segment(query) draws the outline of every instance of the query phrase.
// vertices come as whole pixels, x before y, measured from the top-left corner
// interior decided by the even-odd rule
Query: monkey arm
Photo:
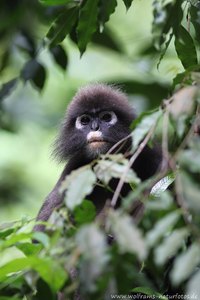
[[[60,195],[59,190],[61,183],[70,172],[69,170],[69,166],[67,165],[66,165],[60,177],[52,191],[49,193],[44,202],[37,216],[36,221],[48,221],[48,220],[52,213],[55,208],[59,207],[60,204],[61,206],[63,199],[63,194],[61,194]],[[39,225],[41,224],[34,226],[34,231],[44,231],[45,227],[45,225]]]
[[[58,208],[62,203],[63,202],[64,194],[60,194],[59,191],[60,186],[65,177],[71,173],[71,171],[76,169],[88,163],[89,162],[85,160],[80,157],[75,156],[69,160],[64,169],[60,177],[52,191],[49,193],[40,209],[36,219],[36,221],[44,221],[44,222],[48,221],[48,220],[52,213],[54,209]],[[45,225],[38,225],[34,226],[34,231],[44,231],[45,229]]]

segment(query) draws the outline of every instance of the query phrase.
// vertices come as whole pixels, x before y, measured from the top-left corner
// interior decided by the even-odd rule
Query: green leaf
[[[179,214],[178,210],[167,215],[156,223],[153,228],[147,233],[146,238],[147,245],[150,247],[154,246],[158,240],[162,237],[169,231],[171,231],[173,227],[176,223],[180,217],[180,212]]]
[[[76,236],[76,241],[81,252],[85,257],[85,258],[89,258],[98,256],[105,253],[106,250],[107,252],[107,246],[106,239],[104,235],[98,228],[96,224],[89,224],[81,227]]]
[[[123,253],[129,252],[130,253],[136,254],[139,259],[142,260],[146,257],[147,253],[146,245],[145,244],[144,240],[140,231],[135,225],[132,218],[128,215],[122,214],[118,211],[110,211],[109,216],[109,224],[116,240],[119,246],[120,252]]]
[[[64,49],[61,45],[58,45],[52,48],[50,48],[50,51],[54,59],[59,66],[64,70],[66,70],[66,69],[68,62],[68,58],[66,53]]]
[[[200,8],[200,0],[191,0],[190,3],[195,6],[195,7]]]
[[[168,40],[167,39],[163,50],[161,51],[159,59],[157,66],[157,69],[159,69],[160,64],[165,55],[170,44],[173,37],[173,32],[169,35]]]
[[[103,25],[108,21],[109,21],[110,17],[111,14],[114,13],[115,10],[117,5],[117,0],[109,0],[111,1],[104,0],[100,0],[100,6],[99,10],[101,11],[99,13],[100,17],[99,15],[100,21],[101,21]]]
[[[200,39],[200,12],[199,7],[197,7],[193,5],[191,5],[189,9],[190,16],[190,20],[194,27],[196,36],[196,40],[199,41]]]
[[[180,138],[182,136],[187,126],[187,121],[189,116],[190,117],[191,116],[194,110],[195,106],[195,102],[198,92],[198,88],[194,86],[191,86],[183,88],[174,94],[173,97],[172,101],[168,104],[167,108],[175,124],[175,129],[177,133]]]
[[[124,178],[124,182],[139,184],[140,180],[135,173],[130,167],[129,169],[129,161],[123,157],[124,156],[120,154],[118,155],[109,155],[111,156],[106,155],[104,160],[103,156],[102,159],[98,161],[94,168],[95,173],[98,179],[99,179],[104,183],[107,185],[112,178],[121,178],[122,175],[125,174]]]
[[[147,210],[152,210],[156,211],[167,210],[173,205],[174,201],[174,200],[169,190],[167,190],[158,195],[160,196],[159,197],[155,195],[153,198],[151,194],[150,201],[147,202],[146,205],[145,204]]]
[[[174,265],[173,263],[173,268],[170,275],[173,283],[176,285],[180,284],[182,282],[188,278],[194,271],[197,266],[199,265],[200,261],[200,257],[199,244],[192,244],[187,250],[187,251],[178,256],[175,260]]]
[[[0,239],[4,239],[13,233],[15,229],[14,228],[10,228],[5,230],[0,231]]]
[[[183,18],[183,13],[181,5],[182,5],[182,1],[177,1],[173,0],[169,3],[165,4],[165,1],[155,0],[153,3],[153,13],[154,19],[153,17],[152,31],[155,47],[158,49],[160,49],[164,42],[165,42],[170,31],[173,31],[173,34],[176,34],[180,26],[182,18]]]
[[[67,278],[67,274],[65,270],[59,266],[58,262],[50,259],[48,258],[42,258],[36,257],[32,256],[34,257],[19,258],[12,261],[0,267],[0,281],[2,281],[12,274],[17,272],[29,270],[33,269],[38,272],[38,273],[41,277],[45,281],[49,284],[53,291],[58,291],[63,285]]]
[[[42,90],[43,89],[46,78],[46,71],[43,65],[42,65],[34,59],[33,59],[29,61],[25,64],[25,65],[21,72],[21,77],[25,82],[29,80],[40,90]]]
[[[168,21],[168,16],[167,11],[170,6],[171,8],[171,4],[168,4],[168,6],[162,6],[160,2],[161,1],[154,1],[153,4],[153,18],[152,31],[155,47],[158,49],[160,49],[161,45],[165,42],[165,38],[166,38],[164,34],[166,34],[169,32],[170,26],[171,25],[166,26],[166,24],[170,23]]]
[[[77,205],[81,204],[83,200],[86,196],[92,192],[93,188],[94,185],[96,181],[96,177],[94,173],[91,169],[90,166],[85,166],[83,167],[71,172],[62,183],[60,191],[62,192],[66,191],[65,194],[65,202],[67,207],[71,210],[73,210]]]
[[[1,244],[0,249],[5,249],[3,248],[9,247],[14,245],[18,242],[25,240],[30,240],[32,236],[32,233],[14,233],[10,236]]]
[[[17,244],[16,247],[20,250],[27,256],[29,256],[34,255],[39,253],[42,248],[42,245],[41,244],[25,243],[20,243],[22,244]]]
[[[0,102],[5,98],[9,96],[12,92],[14,88],[15,88],[18,81],[18,78],[15,78],[11,80],[1,86],[0,93]]]
[[[200,189],[199,184],[198,184],[192,180],[191,176],[185,172],[182,171],[180,175],[181,184],[183,196],[184,203],[186,206],[188,208],[195,214],[199,215],[200,209],[200,200],[199,202]]]
[[[123,0],[123,1],[125,5],[127,10],[129,9],[132,4],[133,0]]]
[[[95,219],[96,215],[96,210],[94,205],[91,201],[85,200],[81,204],[80,206],[76,207],[73,214],[75,222],[78,224],[83,224],[91,222]]]
[[[193,85],[194,79],[193,80],[193,75],[198,72],[199,72],[200,68],[200,65],[194,65],[196,66],[192,66],[188,68],[183,72],[176,75],[176,76],[173,80],[173,84],[172,88],[173,90],[176,86],[176,85],[184,83],[184,85]]]
[[[132,133],[132,147],[133,151],[136,150],[140,142],[141,142],[152,127],[155,126],[162,114],[162,111],[160,110],[157,111],[149,112],[143,114],[133,122],[132,127],[135,127],[134,131]]]
[[[95,282],[106,268],[107,268],[107,264],[109,260],[108,252],[108,248],[106,240],[106,236],[98,229],[95,223],[90,225],[84,225],[79,231],[76,236],[76,242],[79,250],[83,257],[82,263],[79,269],[80,278],[82,283],[87,291],[95,291]]]
[[[51,5],[55,6],[62,5],[72,2],[72,0],[39,0],[40,3],[44,5],[50,6]]]
[[[95,32],[92,38],[92,43],[94,43],[101,46],[102,47],[104,47],[122,54],[124,51],[123,46],[117,38],[116,34],[113,32],[107,27],[105,27],[102,33],[98,32],[97,30],[96,34]]]
[[[151,195],[153,195],[155,197],[160,197],[161,194],[174,182],[175,178],[175,175],[176,174],[172,173],[163,178],[158,182],[154,185],[151,191]]]
[[[179,248],[184,245],[184,240],[189,234],[188,229],[186,228],[181,228],[183,229],[179,229],[172,232],[172,234],[164,239],[164,242],[155,249],[155,260],[158,265],[162,265],[163,264],[170,258],[174,255],[175,255]]]
[[[86,49],[86,47],[88,43],[91,39],[94,32],[96,31],[97,27],[98,6],[98,4],[99,0],[88,0],[83,4],[85,5],[81,8],[80,13],[79,21],[77,29],[78,42],[78,46],[81,54],[82,55]]]
[[[199,299],[200,293],[200,270],[197,271],[199,272],[197,272],[193,275],[191,279],[188,283],[187,285],[186,294],[187,294],[189,299],[190,299],[194,298]]]
[[[200,158],[199,154],[200,148],[200,144],[198,140],[197,142],[199,145],[199,147],[188,149],[185,150],[180,153],[179,161],[181,166],[189,170],[194,173],[200,173]]]
[[[175,46],[177,54],[182,63],[183,67],[186,69],[191,66],[196,65],[198,64],[197,55],[197,54],[194,42],[191,36],[187,30],[182,26],[180,26],[178,36],[176,36],[175,41]]]
[[[32,239],[37,241],[41,243],[45,248],[48,248],[50,244],[50,240],[48,235],[47,234],[43,232],[36,231],[32,233]]]
[[[28,30],[26,31],[25,29],[23,32],[23,30],[18,34],[20,34],[19,38],[16,40],[15,44],[19,49],[27,54],[32,58],[33,58],[37,55],[36,50],[37,50],[36,47],[35,40],[33,36]]]
[[[57,18],[53,24],[50,28],[46,36],[49,41],[49,46],[51,47],[55,46],[63,41],[67,34],[69,34],[73,27],[77,19],[78,15],[78,8],[74,7],[70,9],[65,9]]]
[[[0,73],[1,73],[9,66],[11,54],[12,50],[8,48],[6,48],[5,51],[3,49],[1,54],[0,69]]]

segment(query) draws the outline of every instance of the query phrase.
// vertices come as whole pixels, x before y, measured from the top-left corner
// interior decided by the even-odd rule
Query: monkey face
[[[75,126],[78,131],[80,131],[84,138],[85,142],[85,149],[88,157],[94,158],[100,154],[106,153],[111,147],[115,141],[112,136],[111,131],[112,133],[113,126],[115,126],[118,121],[116,114],[112,111],[102,111],[96,113],[94,109],[93,112],[85,113],[81,115],[76,118]]]
[[[116,143],[129,134],[129,128],[126,126],[124,126],[120,119],[119,115],[113,111],[109,110],[97,111],[94,109],[90,112],[85,112],[77,117],[75,121],[75,128],[78,136],[79,136],[79,153],[81,150],[84,156],[90,159],[93,159],[97,157],[101,154],[104,154],[110,150]],[[82,140],[82,143],[80,143],[80,140]]]
[[[55,155],[62,160],[66,160],[72,157],[77,158],[88,162],[102,154],[104,154],[110,150],[115,144],[129,135],[130,131],[129,127],[135,116],[134,112],[129,104],[125,94],[121,93],[118,89],[101,84],[96,84],[82,88],[75,96],[69,106],[61,128],[60,134],[55,143]],[[130,145],[130,139],[126,142],[126,147],[120,147],[120,152],[125,152]],[[114,149],[118,151],[119,149]]]

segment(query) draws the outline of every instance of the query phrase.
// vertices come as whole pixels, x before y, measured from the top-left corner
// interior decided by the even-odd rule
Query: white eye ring
[[[100,120],[104,122],[112,125],[116,124],[117,120],[117,118],[116,114],[112,111],[103,111],[105,112],[101,112],[99,115]]]
[[[89,115],[85,114],[82,115],[77,117],[75,125],[77,129],[81,129],[85,127],[84,126],[88,125],[90,123],[91,119],[91,117]]]

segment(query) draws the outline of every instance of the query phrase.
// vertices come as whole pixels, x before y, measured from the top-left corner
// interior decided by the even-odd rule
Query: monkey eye
[[[77,129],[81,129],[85,126],[89,124],[91,120],[91,117],[89,115],[85,114],[82,115],[78,117],[77,117],[75,125]]]
[[[90,116],[86,115],[82,115],[81,117],[80,115],[80,123],[83,125],[88,125],[89,124],[91,120]]]
[[[108,123],[110,123],[115,124],[117,120],[117,117],[115,113],[111,111],[110,112],[108,111],[104,112],[103,111],[100,115],[100,119],[105,122]]]

